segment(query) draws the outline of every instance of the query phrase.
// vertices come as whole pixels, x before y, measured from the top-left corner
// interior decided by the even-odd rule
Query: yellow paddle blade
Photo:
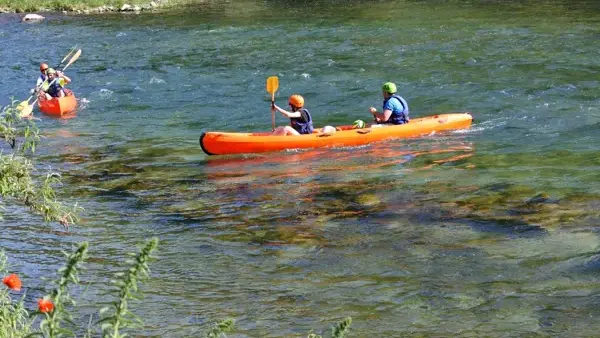
[[[21,118],[27,117],[31,115],[33,107],[33,105],[27,105],[21,110],[20,114]]]
[[[26,108],[29,104],[29,100],[26,100],[21,102],[17,105],[16,109],[19,111],[21,111]]]
[[[268,78],[266,84],[266,89],[268,93],[274,94],[277,90],[279,85],[277,76],[272,76]]]

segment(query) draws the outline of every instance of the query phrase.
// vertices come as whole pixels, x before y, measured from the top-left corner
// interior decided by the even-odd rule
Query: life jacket
[[[312,118],[308,110],[303,108],[299,110],[300,113],[304,112],[307,118],[307,122],[303,120],[302,116],[298,118],[290,118],[292,128],[299,132],[301,134],[310,134],[312,133],[314,129],[312,121]]]
[[[54,97],[58,97],[61,90],[63,90],[62,86],[59,83],[59,81],[55,81],[47,88],[49,89],[45,90],[50,96]]]
[[[401,124],[408,123],[409,121],[409,110],[407,102],[401,97],[395,94],[390,97],[384,101],[384,107],[388,100],[389,100],[393,98],[397,99],[401,104],[404,110],[400,111],[392,111],[392,115],[389,118],[385,123],[397,124]]]

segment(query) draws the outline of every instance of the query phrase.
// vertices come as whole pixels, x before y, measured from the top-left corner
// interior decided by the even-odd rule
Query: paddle
[[[59,65],[59,66],[63,64],[68,57],[74,52],[76,51],[77,45],[73,46],[75,47],[72,47],[68,54],[62,59]]]
[[[28,99],[21,102],[17,107],[17,109],[21,111],[29,105],[29,102],[38,91],[39,89],[43,87],[47,80],[46,80],[38,86],[36,88],[34,91],[34,95],[33,93]],[[74,52],[77,45],[73,47],[60,63],[59,66],[63,64],[66,59]]]
[[[271,100],[272,122],[272,129],[274,132],[275,126],[275,108],[274,101],[275,93],[277,90],[279,85],[277,76],[272,76],[267,79],[266,85],[266,89],[271,95]]]
[[[39,94],[38,97],[31,105],[26,105],[21,112],[21,117],[29,116],[33,110],[33,106],[36,104],[39,99]],[[72,63],[73,63],[78,59],[81,54],[81,49],[79,49],[71,58],[67,64],[62,70],[63,73]],[[58,80],[58,76],[48,85],[50,86],[56,81]]]

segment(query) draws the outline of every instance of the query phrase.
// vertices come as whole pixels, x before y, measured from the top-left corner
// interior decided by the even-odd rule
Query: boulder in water
[[[35,22],[40,21],[45,19],[46,18],[38,14],[28,14],[24,16],[22,20],[24,22]]]

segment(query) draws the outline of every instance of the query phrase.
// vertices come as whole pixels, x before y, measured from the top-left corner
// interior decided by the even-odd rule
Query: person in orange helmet
[[[273,135],[294,135],[311,134],[314,129],[311,115],[308,110],[304,106],[304,99],[301,95],[295,94],[289,97],[288,103],[291,108],[291,112],[287,111],[276,105],[274,105],[275,109],[283,115],[290,118],[290,126],[282,126],[278,127],[273,131]]]
[[[40,89],[47,90],[49,83],[49,81],[47,81],[47,73],[46,73],[49,68],[49,66],[45,63],[41,63],[39,68],[41,73],[36,82],[36,87],[30,90],[32,94],[39,91]]]

